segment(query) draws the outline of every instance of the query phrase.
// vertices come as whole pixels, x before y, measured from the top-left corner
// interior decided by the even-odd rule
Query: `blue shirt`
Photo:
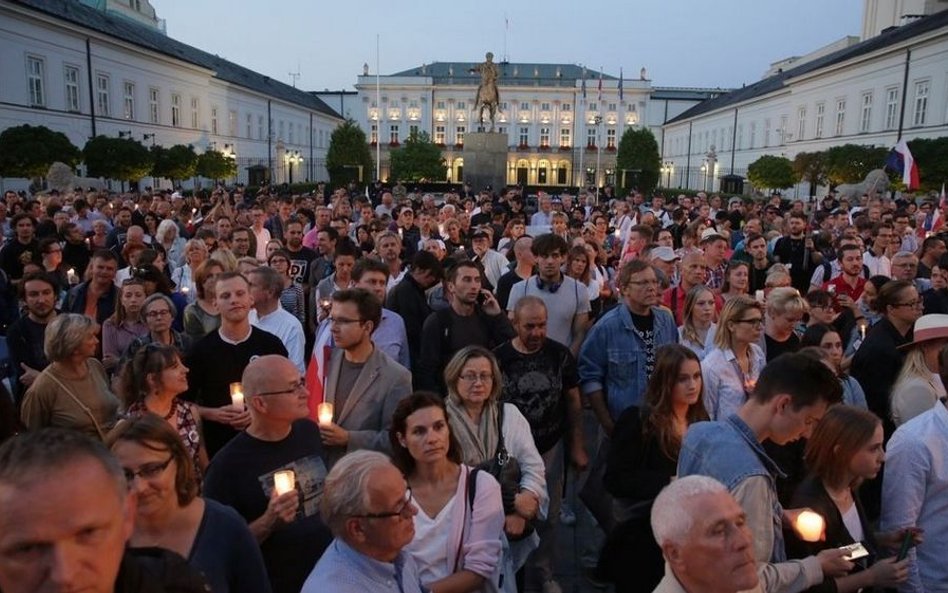
[[[428,591],[421,586],[416,564],[409,554],[401,552],[394,563],[386,563],[373,559],[358,552],[337,537],[326,550],[304,583],[301,593],[321,593],[330,589],[334,593],[424,593]]]
[[[614,421],[630,406],[638,406],[642,404],[648,377],[646,371],[647,358],[646,345],[634,328],[630,310],[624,302],[605,314],[590,330],[581,347],[578,359],[581,390],[584,395],[603,390],[610,415]],[[678,332],[672,315],[665,309],[652,306],[654,345],[655,350],[664,345],[678,342]]]
[[[403,318],[397,313],[383,307],[380,324],[372,334],[372,340],[378,348],[387,354],[398,363],[411,371],[410,358],[406,329]]]
[[[895,431],[887,446],[883,485],[880,530],[887,531],[912,526],[921,527],[925,532],[925,541],[909,552],[909,579],[898,588],[901,593],[948,593],[948,565],[945,561],[945,551],[948,547],[948,435],[948,409],[940,402],[932,409],[906,422]]]
[[[722,420],[737,412],[747,399],[747,394],[753,390],[761,371],[766,363],[766,359],[762,349],[756,344],[751,344],[749,350],[750,372],[745,377],[731,348],[724,350],[716,348],[707,354],[701,363],[704,386],[704,404],[711,420]]]

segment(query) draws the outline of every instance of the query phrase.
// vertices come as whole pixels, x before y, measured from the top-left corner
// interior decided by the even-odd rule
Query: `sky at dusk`
[[[301,73],[295,85],[306,90],[351,90],[365,62],[376,72],[376,35],[380,42],[380,70],[383,75],[434,62],[481,62],[486,51],[492,51],[499,62],[506,52],[510,62],[576,63],[618,76],[621,67],[626,78],[636,78],[644,65],[654,86],[735,87],[758,80],[772,62],[794,55],[804,54],[848,35],[860,35],[863,2],[859,0],[679,0],[529,1],[516,3],[491,0],[453,2],[356,0],[348,3],[311,0],[255,1],[245,0],[151,0],[160,18],[166,19],[169,36],[292,85],[291,71]]]

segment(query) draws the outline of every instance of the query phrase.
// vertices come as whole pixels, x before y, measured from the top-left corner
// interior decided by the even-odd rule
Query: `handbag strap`
[[[95,428],[100,437],[101,440],[105,441],[106,436],[95,416],[89,408],[67,387],[49,371],[49,366],[42,372],[45,374],[57,384],[80,408],[92,421]],[[90,374],[93,372],[89,369]]]
[[[497,426],[498,442],[495,457],[499,466],[505,466],[509,459],[509,454],[506,448],[503,432],[504,409],[505,405],[503,402],[498,402]]]
[[[475,467],[474,469],[468,468],[465,475],[465,490],[467,494],[464,510],[464,515],[460,540],[458,544],[452,573],[458,572],[463,547],[465,530],[468,522],[468,513],[473,513],[473,506],[476,495],[477,483],[477,475],[480,469]]]

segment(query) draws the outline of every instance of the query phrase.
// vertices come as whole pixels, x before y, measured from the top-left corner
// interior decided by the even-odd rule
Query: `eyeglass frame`
[[[414,500],[411,487],[407,485],[405,494],[403,497],[403,502],[397,511],[381,513],[371,513],[355,514],[347,515],[351,518],[376,519],[385,519],[393,517],[397,517],[406,518],[410,517],[410,513],[409,509],[411,504]]]
[[[284,390],[272,391],[257,393],[252,395],[259,396],[263,396],[278,395],[290,393],[295,392],[301,390],[306,390],[307,387],[305,378],[301,377],[297,383],[292,387]]]
[[[493,373],[474,373],[468,374],[459,374],[458,379],[472,384],[479,381],[483,384],[490,382],[493,383],[495,379]]]
[[[135,478],[138,477],[144,480],[148,480],[158,476],[176,459],[173,453],[164,463],[146,464],[135,471],[122,468],[126,481],[130,487]]]

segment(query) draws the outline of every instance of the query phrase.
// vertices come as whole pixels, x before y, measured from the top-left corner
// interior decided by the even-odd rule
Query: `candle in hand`
[[[859,328],[861,336],[861,338],[864,342],[866,335],[866,325],[864,324],[860,324]]]
[[[332,424],[333,421],[334,409],[333,403],[328,402],[325,402],[318,404],[317,413],[318,424],[321,426]]]
[[[278,496],[280,496],[295,489],[295,475],[293,470],[281,470],[274,473],[274,488]]]
[[[755,300],[761,303],[765,302],[765,294],[764,290],[756,290],[755,293]]]
[[[824,521],[823,517],[816,513],[808,510],[804,510],[798,516],[795,523],[796,530],[804,541],[813,542],[818,542],[823,534],[824,528]]]
[[[242,390],[242,384],[239,382],[235,382],[230,384],[230,393],[232,401],[233,406],[241,408],[244,408],[245,402],[244,394]]]
[[[78,278],[73,268],[69,268],[67,272],[67,282],[72,285],[78,283]]]

